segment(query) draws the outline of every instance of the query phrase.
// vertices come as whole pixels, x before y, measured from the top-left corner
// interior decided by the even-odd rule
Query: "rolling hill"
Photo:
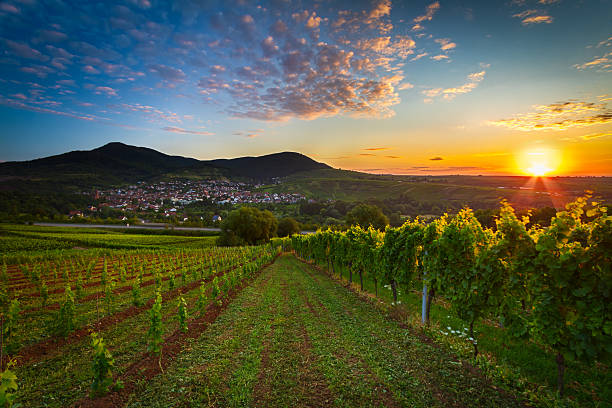
[[[301,154],[293,152],[285,152],[256,157],[244,157],[232,159],[221,159],[205,161],[179,156],[171,156],[149,148],[132,146],[117,142],[113,142],[89,151],[76,151],[29,161],[0,163],[0,185],[3,190],[65,190],[107,186],[146,180],[180,177],[189,178],[237,178],[263,181],[278,177],[284,177],[299,172],[329,168],[329,166],[315,161]]]

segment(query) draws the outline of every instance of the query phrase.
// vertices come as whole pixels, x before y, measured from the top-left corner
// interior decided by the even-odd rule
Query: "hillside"
[[[203,161],[191,158],[168,155],[149,148],[132,146],[115,142],[89,151],[75,151],[30,161],[0,163],[0,189],[5,190],[36,191],[65,191],[130,183],[142,180],[171,177],[198,178],[215,178],[222,177],[264,180],[291,175],[298,172],[329,167],[298,153],[286,152],[257,157],[249,157]]]
[[[309,172],[297,173],[283,179],[281,184],[266,186],[263,190],[273,192],[285,192],[298,191],[307,196],[320,200],[367,201],[376,203],[384,207],[393,208],[402,213],[424,213],[456,209],[467,205],[473,208],[496,208],[501,200],[506,199],[518,208],[549,207],[560,208],[586,191],[592,191],[607,202],[612,202],[612,179],[608,177],[567,177],[541,178],[537,179],[525,176],[409,176],[377,175],[343,170],[323,169]]]
[[[266,179],[274,177],[285,177],[296,173],[314,170],[327,169],[331,169],[331,167],[323,163],[317,162],[304,155],[293,152],[284,152],[255,157],[245,157],[233,159],[218,159],[205,162],[211,165],[229,170],[233,174],[237,176],[254,178],[259,179]]]

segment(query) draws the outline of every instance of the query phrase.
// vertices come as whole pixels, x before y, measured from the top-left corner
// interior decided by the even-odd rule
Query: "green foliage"
[[[9,296],[8,289],[6,283],[2,282],[1,284],[0,282],[0,313],[4,313],[7,309],[9,304]]]
[[[69,285],[66,285],[65,290],[65,298],[56,316],[54,328],[56,333],[64,337],[67,337],[69,333],[73,331],[76,325],[75,320],[75,302],[74,295]]]
[[[557,214],[546,228],[536,224],[527,229],[530,219],[526,216],[519,218],[510,205],[504,202],[495,220],[496,230],[483,227],[470,209],[464,209],[454,216],[445,215],[425,225],[418,220],[378,233],[355,226],[344,232],[322,231],[307,236],[295,235],[274,244],[281,247],[290,246],[302,258],[344,267],[351,273],[371,273],[375,283],[390,285],[396,295],[397,283],[410,288],[419,276],[431,291],[444,297],[458,317],[469,323],[475,356],[478,351],[473,329],[474,323],[481,318],[499,319],[516,336],[529,336],[539,344],[557,352],[559,391],[563,391],[563,373],[566,360],[608,361],[612,353],[612,218],[608,216],[606,208],[595,202],[587,195],[568,205],[566,210]]]
[[[612,217],[607,215],[607,209],[594,202],[589,206],[588,195],[570,204],[551,221],[551,225],[540,233],[536,246],[537,253],[533,272],[527,279],[527,288],[532,298],[530,326],[533,337],[556,351],[561,380],[565,361],[578,359],[589,362],[612,354]],[[593,218],[592,222],[584,222],[585,217]],[[559,392],[563,392],[562,381],[559,385]]]
[[[39,292],[41,300],[41,307],[45,307],[47,303],[49,295],[48,288],[47,284],[43,279],[39,287]]]
[[[133,305],[138,307],[143,305],[143,302],[141,296],[141,291],[139,281],[135,279],[132,284],[132,291],[131,289],[132,296],[132,303]]]
[[[84,286],[82,276],[79,272],[76,282],[75,286],[76,294],[76,299],[79,300],[84,296]]]
[[[97,333],[93,332],[91,334],[93,353],[93,362],[92,367],[94,375],[91,387],[91,396],[94,397],[106,394],[113,385],[112,371],[115,369],[115,361],[112,355],[105,345],[102,337],[99,337]]]
[[[173,290],[175,287],[175,274],[174,269],[171,268],[170,272],[169,273],[169,290]]]
[[[389,225],[389,221],[380,208],[374,205],[364,204],[359,204],[346,214],[346,220],[347,224],[352,225],[358,225],[364,228],[372,227],[379,230],[384,230],[387,225]]]
[[[178,311],[179,327],[182,332],[187,332],[188,328],[187,322],[188,318],[187,304],[183,296],[181,295],[178,300]]]
[[[203,316],[206,310],[206,308],[208,304],[208,297],[206,291],[206,287],[204,282],[202,282],[199,289],[199,294],[196,303],[196,308],[201,316]]]
[[[221,294],[221,291],[219,285],[219,281],[217,276],[215,276],[212,282],[212,292],[211,294],[214,300],[215,299]]]
[[[4,323],[4,332],[3,334],[7,353],[11,354],[19,348],[19,343],[16,334],[16,330],[18,326],[20,310],[22,308],[18,299],[13,299],[9,305],[6,315],[6,319]]]
[[[298,223],[295,219],[290,217],[286,217],[279,220],[277,230],[277,236],[282,237],[290,236],[296,234],[300,232],[300,227]]]
[[[14,402],[16,398],[15,392],[18,388],[17,381],[17,377],[14,372],[10,370],[15,361],[10,361],[7,367],[4,371],[0,373],[0,407],[4,408],[8,408],[13,407]]]
[[[262,211],[253,207],[243,207],[230,212],[228,216],[221,224],[221,235],[217,241],[218,245],[225,246],[245,245],[243,244],[253,245],[263,243],[268,241],[273,237],[276,232],[278,224],[277,220],[271,212],[266,210]]]
[[[127,274],[126,270],[124,266],[123,266],[119,269],[120,277],[121,282],[126,282],[127,278]]]
[[[161,310],[162,306],[162,298],[161,294],[158,290],[156,293],[156,299],[150,311],[150,326],[147,334],[148,342],[148,351],[159,356],[161,354],[163,341],[163,331],[164,331],[162,319],[162,314]]]

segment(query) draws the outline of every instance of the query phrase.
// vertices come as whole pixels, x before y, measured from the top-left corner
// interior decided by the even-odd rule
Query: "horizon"
[[[317,162],[328,165],[331,169],[360,172],[373,175],[386,176],[426,177],[446,177],[450,176],[481,177],[508,177],[525,178],[530,179],[534,176],[523,174],[506,174],[496,175],[474,174],[457,174],[453,173],[435,174],[420,174],[416,173],[410,174],[378,173],[335,167],[321,161]],[[223,157],[212,159],[198,159],[194,157],[177,155],[180,157],[202,161],[213,160],[230,160],[244,158],[254,158],[289,153],[297,154],[313,159],[303,153],[295,151],[281,151],[277,152],[266,153],[259,156],[245,156]],[[167,153],[144,146],[128,145],[122,142],[111,141],[102,146],[89,150],[74,150],[62,153],[61,154],[77,152],[85,152],[101,148],[111,144],[122,144],[129,147],[144,148],[151,149],[163,154]],[[552,176],[541,176],[541,178],[608,178],[612,176],[604,175],[599,176],[583,175],[556,175]],[[5,163],[19,163],[24,161],[0,161],[0,164]],[[51,156],[32,158],[26,161],[44,159]]]
[[[31,160],[77,150],[90,150],[114,141],[201,160],[264,155],[288,151],[297,152],[335,168],[377,174],[433,176],[453,175],[583,177],[612,176],[612,35],[609,31],[609,2],[592,0],[579,5],[560,0],[515,0],[501,4],[496,2],[419,1],[411,5],[387,0],[289,3],[263,2],[259,5],[213,2],[200,6],[187,1],[170,6],[139,0],[101,5],[72,2],[53,4],[11,0],[0,4],[0,118],[1,122],[0,162]]]

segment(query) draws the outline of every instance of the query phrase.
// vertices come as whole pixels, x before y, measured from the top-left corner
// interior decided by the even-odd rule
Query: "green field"
[[[80,251],[99,248],[118,249],[166,249],[189,248],[201,248],[210,247],[215,245],[216,236],[187,236],[183,234],[176,235],[156,234],[144,234],[140,231],[112,231],[107,229],[85,228],[27,226],[21,225],[0,224],[0,253],[7,263],[6,257],[14,259],[20,256],[43,255],[53,250],[61,250],[72,249],[76,254]]]
[[[388,201],[401,203],[409,200],[436,205],[443,209],[450,205],[459,208],[465,204],[473,208],[494,208],[498,206],[501,199],[505,199],[519,207],[541,207],[546,206],[559,207],[581,195],[587,190],[593,191],[597,195],[608,201],[612,201],[612,185],[609,178],[549,178],[543,186],[543,180],[534,181],[528,177],[421,176],[376,175],[351,171],[328,169],[300,173],[284,178],[282,183],[265,187],[262,190],[273,192],[300,192],[308,197],[323,200],[366,201],[371,200]],[[560,194],[556,196],[539,193],[544,191]]]
[[[212,237],[132,234],[94,229],[3,226],[0,242],[4,249],[0,280],[3,317],[8,318],[10,299],[19,299],[19,313],[13,327],[3,340],[4,364],[10,358],[19,387],[14,397],[23,407],[104,406],[150,407],[216,406],[221,407],[265,406],[412,407],[605,407],[612,406],[612,379],[608,364],[567,363],[567,399],[555,397],[555,356],[535,343],[518,338],[488,319],[475,326],[481,354],[474,360],[464,322],[451,313],[444,299],[437,298],[432,308],[432,324],[426,328],[420,324],[420,291],[402,289],[395,305],[389,288],[375,286],[370,274],[365,274],[364,290],[348,282],[348,269],[338,266],[332,276],[325,265],[306,262],[289,253],[282,253],[273,245],[225,248],[214,247]],[[89,392],[94,377],[93,354],[89,332],[99,333],[115,360],[112,377],[123,386],[91,400]],[[164,327],[161,356],[147,351],[150,340],[148,333],[156,291],[162,293],[161,318]],[[57,332],[58,309],[65,304],[67,285],[75,295],[74,327],[66,336]],[[179,331],[178,302],[181,296],[185,299],[188,331]],[[134,303],[136,286],[140,303]]]
[[[334,282],[325,275],[298,261],[293,256],[285,255],[265,270],[230,306],[202,336],[185,345],[185,350],[167,370],[152,382],[141,386],[130,401],[129,407],[208,406],[340,406],[347,407],[395,406],[418,407],[470,406],[504,407],[521,406],[514,397],[495,389],[482,377],[472,372],[449,353],[421,339],[412,331],[387,318],[374,307]]]

